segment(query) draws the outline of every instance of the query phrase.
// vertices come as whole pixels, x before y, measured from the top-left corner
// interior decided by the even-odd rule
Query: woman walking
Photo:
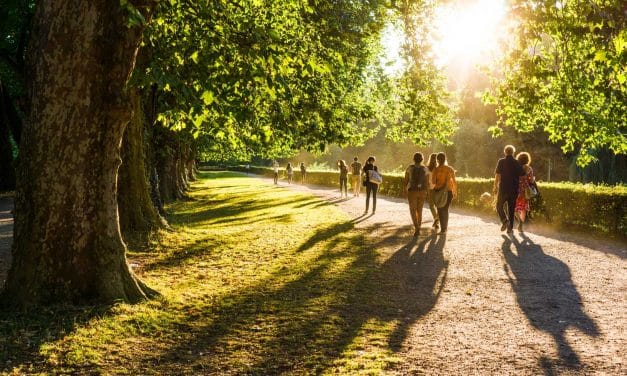
[[[370,181],[370,175],[369,171],[378,171],[378,167],[374,164],[376,160],[374,156],[369,156],[364,164],[363,171],[365,175],[366,185],[366,206],[364,214],[368,213],[369,207],[369,202],[371,194],[372,196],[372,213],[374,214],[376,211],[376,195],[378,188],[378,184]]]
[[[301,176],[301,184],[305,185],[306,175],[306,168],[304,162],[301,162],[300,166]]]
[[[531,186],[535,184],[535,178],[533,170],[530,166],[531,158],[529,153],[525,152],[522,152],[517,155],[516,159],[522,166],[525,175],[519,178],[519,185],[518,194],[515,205],[515,218],[519,221],[518,230],[522,232],[523,230],[523,224],[530,209],[529,200],[531,199],[526,197],[525,193]]]
[[[348,167],[345,162],[344,160],[339,160],[338,163],[338,168],[340,172],[339,178],[340,186],[340,197],[344,197],[342,196],[348,197],[347,190],[347,185]]]
[[[437,231],[439,227],[439,219],[437,211],[437,207],[435,205],[433,198],[433,193],[432,188],[434,187],[430,187],[427,191],[427,200],[431,214],[432,214],[433,222],[432,228]],[[437,154],[435,153],[430,154],[427,166],[428,171],[432,174],[435,169],[437,165]]]
[[[434,170],[432,176],[434,188],[434,191],[446,190],[446,200],[445,205],[441,207],[437,207],[437,212],[441,228],[440,234],[444,235],[447,231],[449,215],[449,207],[452,200],[457,197],[457,184],[455,178],[455,170],[449,166],[448,166],[445,153],[441,152],[437,154],[437,166]]]
[[[288,162],[286,169],[288,183],[290,184],[292,183],[293,175],[293,169],[290,162],[289,164]]]

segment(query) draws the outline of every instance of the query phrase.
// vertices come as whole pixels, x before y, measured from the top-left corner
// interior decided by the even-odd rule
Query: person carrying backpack
[[[410,165],[405,171],[404,186],[408,200],[410,213],[411,218],[415,228],[414,237],[419,236],[422,219],[422,212],[423,206],[427,197],[427,193],[430,186],[430,171],[422,163],[424,158],[421,152],[416,152],[413,156],[414,164]]]

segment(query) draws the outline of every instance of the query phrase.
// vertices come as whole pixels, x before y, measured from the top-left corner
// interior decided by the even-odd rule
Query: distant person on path
[[[359,197],[361,185],[361,170],[362,166],[360,162],[358,162],[358,157],[354,157],[354,161],[351,165],[352,176],[351,174],[352,181],[353,195],[355,197]]]
[[[442,152],[439,152],[436,157],[438,165],[434,170],[432,175],[433,189],[438,191],[446,188],[446,204],[442,207],[437,207],[437,212],[441,228],[439,234],[443,235],[447,233],[449,214],[449,208],[451,201],[457,197],[457,184],[455,178],[455,170],[447,164],[446,158],[446,154]]]
[[[342,196],[348,197],[347,190],[348,168],[345,161],[343,160],[339,160],[338,163],[338,168],[340,173],[339,177],[340,187],[340,197],[344,197]]]
[[[306,178],[306,168],[304,162],[301,162],[300,166],[301,176],[301,184],[305,184]]]
[[[245,167],[246,169],[246,174],[249,175],[250,171],[250,165],[248,164],[247,163]]]
[[[374,214],[376,211],[376,195],[378,188],[378,184],[371,182],[369,178],[369,171],[373,170],[378,171],[378,167],[374,164],[376,160],[374,156],[369,156],[365,163],[364,162],[363,172],[365,175],[366,197],[366,204],[365,213],[367,213],[369,209],[369,202],[371,194],[372,196],[372,213]]]
[[[427,191],[427,201],[429,205],[429,208],[433,218],[433,223],[432,227],[436,232],[439,227],[439,220],[437,212],[437,208],[434,203],[433,196],[432,185]],[[437,166],[437,154],[435,153],[430,154],[427,166],[429,172],[431,175]],[[429,181],[431,182],[431,178]]]
[[[293,169],[291,165],[292,164],[288,162],[286,169],[288,183],[290,184],[292,183],[293,175]]]
[[[421,152],[416,152],[413,156],[414,163],[407,168],[405,172],[404,183],[403,185],[406,192],[409,205],[410,216],[414,225],[415,231],[413,236],[418,237],[420,233],[420,229],[422,221],[422,212],[425,201],[427,197],[427,192],[430,187],[430,172],[422,163],[424,158]]]
[[[274,161],[273,162],[274,180],[274,184],[278,184],[279,174],[279,164],[276,160]]]
[[[526,152],[522,152],[517,155],[516,159],[522,166],[525,175],[519,179],[519,185],[518,194],[515,205],[515,217],[519,220],[518,230],[522,232],[523,230],[523,224],[530,209],[529,199],[525,195],[526,190],[535,184],[535,178],[533,170],[530,166],[531,160],[530,154]]]
[[[508,235],[513,233],[513,225],[516,200],[518,196],[519,184],[519,177],[525,174],[521,164],[513,157],[515,149],[511,144],[504,147],[504,158],[499,159],[495,171],[495,179],[493,191],[497,196],[497,200],[496,209],[502,224],[501,231],[507,230]],[[504,207],[507,203],[507,213],[506,215]]]

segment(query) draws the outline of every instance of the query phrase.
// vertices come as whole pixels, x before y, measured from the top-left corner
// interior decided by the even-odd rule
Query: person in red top
[[[526,216],[530,209],[529,200],[525,197],[525,190],[535,183],[535,178],[533,170],[530,166],[531,158],[528,152],[522,152],[517,155],[516,159],[522,166],[525,175],[519,178],[519,185],[518,194],[515,205],[515,217],[519,220],[518,230],[522,232],[523,230],[523,224],[526,220]]]

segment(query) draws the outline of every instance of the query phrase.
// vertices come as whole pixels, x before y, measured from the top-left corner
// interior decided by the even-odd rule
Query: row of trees
[[[1,91],[0,158],[3,189],[16,185],[13,261],[2,295],[3,302],[20,307],[57,302],[96,300],[102,302],[143,300],[156,293],[136,278],[126,264],[123,231],[145,231],[165,226],[162,203],[182,197],[190,180],[194,179],[194,164],[199,155],[217,160],[280,156],[297,149],[322,150],[331,142],[343,145],[362,142],[380,132],[395,140],[408,139],[423,146],[435,139],[446,144],[456,126],[444,82],[429,53],[429,22],[435,2],[404,0],[336,1],[310,0],[202,0],[121,0],[118,5],[103,0],[33,1],[3,0],[0,33],[0,87]],[[391,22],[406,35],[403,47],[404,71],[399,76],[386,77],[378,63],[380,32]],[[597,144],[624,153],[624,121],[616,125],[618,132]],[[494,96],[504,112],[516,105],[506,101],[511,92],[506,84]],[[579,136],[591,134],[588,129],[581,133],[567,133],[564,137],[587,148]],[[613,59],[605,60],[618,64],[625,57],[622,47]],[[622,107],[613,107],[611,120],[617,119]],[[618,86],[618,95],[624,95],[624,87]]]

